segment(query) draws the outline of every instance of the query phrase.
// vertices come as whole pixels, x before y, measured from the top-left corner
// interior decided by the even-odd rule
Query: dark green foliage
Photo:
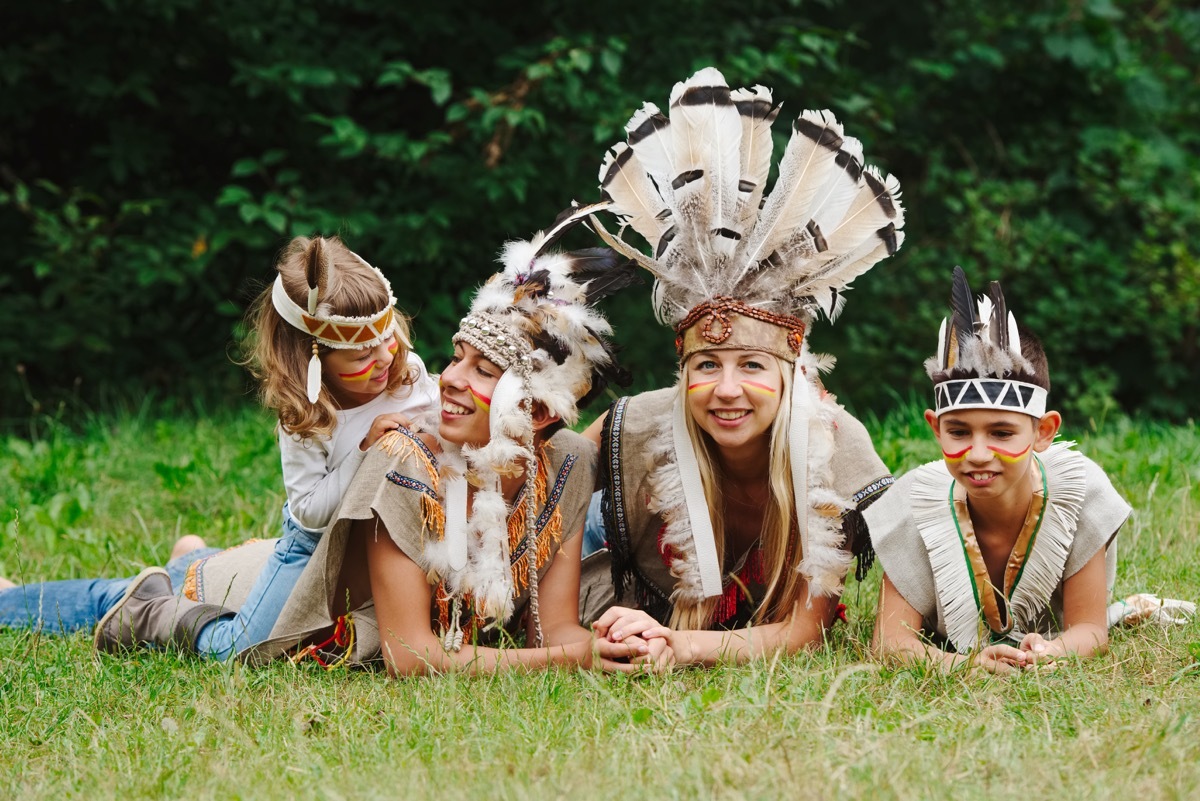
[[[878,165],[902,178],[909,238],[900,255],[860,280],[837,327],[817,326],[813,346],[841,357],[831,383],[857,406],[884,409],[894,392],[924,391],[920,364],[933,350],[954,263],[962,263],[976,285],[1002,277],[1012,309],[1047,341],[1059,402],[1096,415],[1113,404],[1177,418],[1196,413],[1200,268],[1197,263],[1200,90],[1197,85],[1200,15],[1179,4],[1047,1],[1027,6],[972,0],[954,3],[745,2],[496,4],[471,1],[439,4],[244,2],[67,3],[61,0],[8,8],[0,55],[0,230],[9,252],[0,279],[6,326],[0,338],[0,420],[24,418],[31,400],[75,392],[93,398],[104,385],[234,395],[244,384],[227,354],[245,304],[270,276],[274,256],[293,234],[337,233],[389,274],[435,367],[472,287],[490,272],[500,243],[543,227],[572,200],[593,201],[602,153],[643,98],[664,103],[673,82],[712,62],[733,82],[768,83],[790,116],[805,108],[832,107]],[[640,387],[670,380],[672,335],[654,325],[642,291],[609,306]],[[593,244],[579,232],[567,244]]]

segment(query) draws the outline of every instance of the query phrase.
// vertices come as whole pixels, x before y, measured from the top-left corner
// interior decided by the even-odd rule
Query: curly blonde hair
[[[331,435],[336,425],[336,406],[328,389],[323,387],[316,403],[308,402],[306,381],[314,338],[287,323],[275,309],[272,300],[272,286],[268,285],[247,312],[247,335],[243,344],[244,364],[259,382],[259,397],[264,406],[277,412],[283,432],[305,438]],[[389,302],[389,294],[374,272],[350,251],[338,237],[318,237],[296,237],[284,250],[276,266],[287,295],[300,306],[306,306],[308,294],[307,271],[324,261],[328,276],[319,311],[322,315],[365,316],[378,314]],[[397,310],[393,319],[399,345],[395,363],[406,365],[409,350],[404,343],[409,340],[409,319]],[[396,369],[390,376],[384,392],[392,393],[402,385],[412,385],[418,376],[412,369]],[[322,357],[332,349],[320,344],[317,354]]]

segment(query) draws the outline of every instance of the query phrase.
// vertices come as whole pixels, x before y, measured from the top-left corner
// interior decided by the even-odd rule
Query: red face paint
[[[338,376],[343,380],[352,382],[365,381],[369,380],[374,369],[377,364],[377,360],[373,360],[366,367],[359,371],[352,373],[339,373]]]
[[[989,450],[993,452],[1002,462],[1009,463],[1015,463],[1021,461],[1028,456],[1032,447],[1032,443],[1020,452],[1010,452],[989,446]]]
[[[750,391],[766,395],[773,396],[777,394],[778,390],[769,386],[759,383],[751,381],[742,381],[741,383],[744,388]]]
[[[482,411],[486,412],[490,411],[491,398],[480,394],[468,385],[467,389],[474,401],[476,406]]]
[[[943,458],[949,463],[955,464],[961,462],[965,459],[971,449],[969,446],[961,451],[956,453],[950,453],[943,450]]]

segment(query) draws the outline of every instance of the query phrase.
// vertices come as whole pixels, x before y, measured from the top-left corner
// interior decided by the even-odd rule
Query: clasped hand
[[[622,607],[611,607],[592,625],[596,650],[604,670],[623,673],[667,672],[675,665],[677,656],[674,642],[678,636],[677,632],[661,624],[642,610]]]

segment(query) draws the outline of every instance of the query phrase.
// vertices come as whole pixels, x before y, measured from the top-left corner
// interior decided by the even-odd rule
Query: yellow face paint
[[[703,389],[715,386],[718,382],[715,380],[710,381],[700,382],[689,385],[687,389],[688,394],[691,394],[697,391],[703,390]]]
[[[774,396],[778,394],[778,390],[763,384],[751,381],[742,381],[741,384],[746,391],[752,392],[769,396]]]
[[[394,340],[392,345],[387,349],[390,354],[395,355],[398,351],[400,346],[398,340]]]
[[[952,464],[956,464],[964,461],[971,448],[968,447],[957,453],[950,453],[943,450],[943,456],[946,462]]]
[[[1002,462],[1011,464],[1019,462],[1025,459],[1029,454],[1032,447],[1032,443],[1022,451],[1017,453],[1005,451],[994,447],[989,446],[989,450],[993,452]]]
[[[374,360],[361,370],[353,373],[339,373],[338,375],[342,380],[350,382],[364,382],[370,379],[377,364],[377,360]]]
[[[490,409],[491,398],[477,393],[469,384],[467,388],[474,401],[477,408],[484,412],[488,412]]]

